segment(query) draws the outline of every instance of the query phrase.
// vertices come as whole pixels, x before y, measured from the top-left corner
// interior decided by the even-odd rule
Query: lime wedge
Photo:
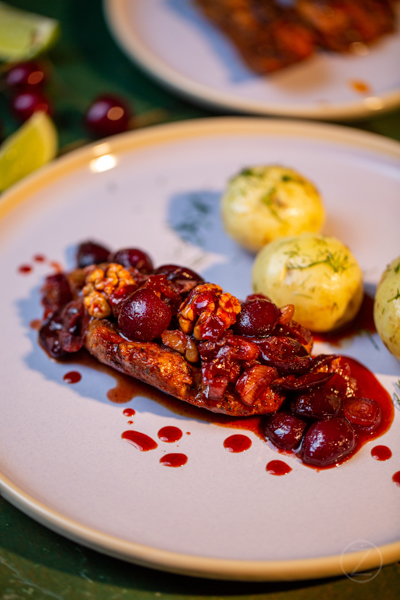
[[[36,169],[44,165],[54,158],[56,154],[58,145],[56,129],[50,117],[44,112],[36,112],[13,134],[9,136],[6,140],[0,147],[0,192],[4,190],[16,182]]]
[[[10,6],[4,2],[0,2],[0,60],[11,62],[15,62],[23,60],[29,60],[49,47],[55,42],[59,33],[59,25],[58,21],[44,16],[32,13]]]

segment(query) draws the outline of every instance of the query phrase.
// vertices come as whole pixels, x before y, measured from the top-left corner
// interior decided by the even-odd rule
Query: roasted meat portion
[[[244,60],[253,71],[262,74],[273,72],[303,60],[308,57],[314,52],[315,44],[315,36],[313,31],[307,24],[303,23],[296,12],[291,8],[284,7],[270,0],[196,0],[197,4],[207,17],[211,21],[230,38],[237,48]]]
[[[274,413],[280,407],[297,384],[303,389],[325,384],[325,380],[314,373],[320,371],[319,362],[311,357],[312,334],[293,320],[293,306],[277,307],[265,296],[251,295],[243,303],[216,284],[207,283],[192,270],[174,265],[167,265],[151,270],[110,261],[78,267],[70,272],[48,276],[42,289],[44,319],[39,334],[40,344],[52,357],[61,360],[84,348],[102,363],[147,383],[179,399],[214,412],[237,416]]]
[[[209,20],[217,26],[233,43],[243,59],[252,70],[261,74],[271,73],[308,58],[320,47],[337,52],[348,52],[355,48],[354,43],[371,44],[387,33],[393,32],[397,26],[393,0],[297,0],[291,3],[285,3],[273,0],[195,0],[195,2]]]
[[[371,44],[384,35],[393,32],[395,28],[395,14],[392,0],[297,0],[296,7],[299,14],[310,27],[315,31],[318,43],[321,47],[338,52],[349,52],[355,43]]]

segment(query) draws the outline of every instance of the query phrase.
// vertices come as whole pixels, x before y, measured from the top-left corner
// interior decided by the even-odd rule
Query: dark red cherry
[[[83,268],[89,265],[94,264],[98,264],[109,261],[110,252],[108,248],[95,242],[88,241],[80,244],[78,248],[77,255],[77,263],[78,267]]]
[[[164,274],[167,280],[173,282],[180,294],[185,294],[189,292],[196,286],[204,283],[204,279],[194,271],[186,267],[171,264],[167,264],[159,267],[155,270],[155,274]]]
[[[46,73],[42,66],[38,63],[33,61],[17,63],[7,71],[4,77],[5,85],[9,88],[14,90],[23,88],[33,90],[31,89],[42,87],[45,83],[47,78]]]
[[[354,451],[357,439],[356,434],[352,426],[343,418],[336,417],[331,419],[315,422],[307,432],[304,437],[302,449],[302,456],[304,463],[321,467],[330,466],[341,460]]]
[[[85,123],[88,130],[96,136],[103,137],[120,133],[128,129],[131,116],[131,111],[126,102],[122,99],[113,95],[101,95],[94,99],[85,116]]]
[[[141,250],[136,248],[125,248],[127,249],[122,249],[114,253],[110,256],[110,262],[114,262],[120,264],[126,268],[133,267],[137,269],[143,273],[151,273],[154,269],[152,261],[148,254]]]
[[[344,414],[347,420],[354,425],[362,428],[372,430],[377,428],[381,422],[382,416],[381,408],[378,402],[370,398],[356,397],[351,397],[344,400],[343,409]]]
[[[319,419],[325,419],[329,417],[337,416],[341,406],[341,398],[336,394],[333,391],[323,388],[321,389],[312,390],[307,393],[299,395],[292,403],[292,409],[297,415]]]
[[[235,327],[236,331],[240,335],[259,337],[264,337],[271,334],[278,322],[280,313],[276,305],[266,299],[259,298],[255,298],[244,302],[241,307],[241,311],[238,315]]]
[[[172,316],[172,311],[157,295],[154,291],[148,288],[141,288],[134,293],[123,305],[119,314],[118,323],[122,333],[125,337],[131,340],[142,341],[151,341],[160,336],[163,331],[169,326]]]
[[[43,111],[51,115],[54,113],[50,102],[46,96],[39,90],[24,90],[18,93],[12,98],[11,105],[15,114],[20,120],[25,121],[29,118],[36,112]]]
[[[295,416],[288,413],[279,412],[272,415],[266,422],[264,429],[265,436],[276,446],[280,449],[285,450],[292,450],[298,447],[300,443],[306,426],[305,422]]]

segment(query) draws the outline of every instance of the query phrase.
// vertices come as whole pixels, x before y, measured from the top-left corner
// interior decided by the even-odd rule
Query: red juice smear
[[[18,272],[22,274],[27,274],[31,272],[32,272],[33,269],[32,266],[25,264],[18,267]]]
[[[235,453],[239,453],[247,450],[251,447],[252,443],[249,437],[242,434],[235,434],[225,439],[223,444],[226,449],[230,452]]]
[[[127,408],[123,410],[123,415],[127,417],[131,417],[135,415],[136,414],[134,409],[130,408]]]
[[[169,443],[173,443],[181,439],[182,435],[182,431],[178,428],[173,426],[165,426],[158,431],[158,436],[160,440]]]
[[[371,453],[372,457],[377,460],[380,461],[385,461],[391,458],[392,457],[392,453],[390,449],[386,446],[382,445],[379,445],[372,448]]]
[[[393,481],[396,485],[400,486],[400,471],[399,471],[395,473],[392,478]]]
[[[80,381],[82,377],[80,373],[76,371],[70,371],[64,375],[63,379],[66,383],[73,384],[74,384]]]
[[[272,460],[267,464],[266,469],[267,472],[272,475],[278,476],[282,476],[288,474],[291,470],[292,472],[292,468],[284,462],[280,460]]]
[[[158,444],[151,438],[147,435],[143,433],[136,431],[129,430],[121,433],[121,438],[126,440],[133,445],[140,451],[149,451],[157,448]]]
[[[164,465],[164,466],[175,467],[180,467],[184,465],[187,461],[188,459],[186,455],[181,453],[169,453],[171,454],[167,454],[160,459],[160,463]]]

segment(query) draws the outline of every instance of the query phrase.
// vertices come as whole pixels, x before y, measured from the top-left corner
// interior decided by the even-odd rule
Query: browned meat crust
[[[283,6],[274,0],[194,0],[208,19],[230,38],[243,59],[252,70],[263,75],[273,72],[308,58],[320,47],[339,52],[352,51],[354,42],[371,44],[383,36],[395,30],[395,13],[392,0],[297,0],[292,7]]]
[[[189,364],[182,355],[169,349],[152,342],[138,342],[125,340],[118,332],[116,327],[107,320],[92,319],[88,328],[85,341],[85,347],[99,361],[117,370],[151,385],[170,395],[194,405],[215,412],[235,416],[247,416],[273,412],[279,408],[284,398],[280,393],[270,390],[267,402],[257,399],[253,405],[249,406],[240,401],[234,394],[227,392],[222,400],[210,400],[202,383],[200,369]]]

